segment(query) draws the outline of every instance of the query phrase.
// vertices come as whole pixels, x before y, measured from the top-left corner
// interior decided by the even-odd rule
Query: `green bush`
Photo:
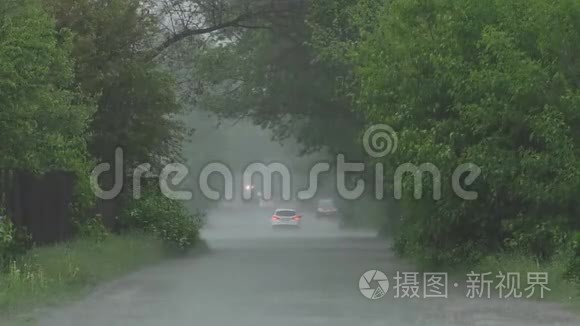
[[[529,286],[526,275],[531,272],[544,272],[548,274],[549,280],[548,288],[552,290],[545,295],[549,299],[574,304],[578,303],[580,293],[576,282],[571,282],[566,273],[567,266],[566,262],[568,256],[565,252],[560,250],[553,258],[542,262],[536,257],[520,251],[508,251],[489,256],[482,259],[477,264],[470,266],[470,270],[474,270],[480,272],[490,272],[495,275],[500,271],[505,273],[509,272],[522,274],[521,285],[520,289],[524,289]]]
[[[201,226],[201,218],[189,213],[181,203],[167,198],[157,190],[150,191],[145,191],[141,199],[131,199],[126,206],[121,215],[121,224],[125,229],[136,230],[144,230],[156,234],[165,244],[171,248],[184,251],[193,247],[197,241],[199,236],[199,229]]]
[[[8,217],[0,218],[0,269],[6,268],[10,262],[26,252],[31,246],[31,240],[28,234],[23,230],[18,229],[11,221]]]
[[[576,281],[580,282],[580,232],[576,232],[576,233],[572,240],[571,245],[571,254],[567,266],[567,277]]]
[[[96,216],[85,221],[77,223],[78,234],[81,238],[94,240],[97,242],[101,242],[105,240],[109,236],[109,232],[103,223],[100,215]]]
[[[515,227],[510,224],[507,228],[513,234],[505,240],[505,247],[509,250],[522,252],[532,256],[540,261],[546,261],[556,255],[560,249],[566,247],[568,234],[555,224],[546,222],[538,224],[532,227],[525,227],[521,221],[519,225]]]

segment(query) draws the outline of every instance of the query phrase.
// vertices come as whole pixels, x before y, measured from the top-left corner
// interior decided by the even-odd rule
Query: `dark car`
[[[317,210],[317,216],[321,217],[324,216],[336,216],[338,212],[333,200],[331,199],[322,199],[318,201]]]

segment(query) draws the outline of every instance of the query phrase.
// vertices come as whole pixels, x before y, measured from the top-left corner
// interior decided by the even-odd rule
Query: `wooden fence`
[[[17,226],[25,228],[31,235],[34,242],[38,244],[46,244],[68,239],[74,235],[74,226],[71,214],[71,206],[73,195],[75,178],[73,174],[65,172],[52,172],[42,176],[38,176],[27,172],[12,170],[0,170],[0,207],[5,208],[7,214]]]

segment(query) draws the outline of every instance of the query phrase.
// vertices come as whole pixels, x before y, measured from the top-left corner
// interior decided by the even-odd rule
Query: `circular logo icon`
[[[361,292],[366,298],[374,300],[384,297],[387,292],[389,288],[389,281],[386,275],[382,272],[378,270],[371,270],[364,273],[359,280],[359,288]]]
[[[374,125],[367,129],[363,137],[363,145],[367,154],[374,158],[381,158],[387,155],[392,154],[397,150],[398,144],[398,136],[394,129],[388,125],[384,124],[377,125]]]

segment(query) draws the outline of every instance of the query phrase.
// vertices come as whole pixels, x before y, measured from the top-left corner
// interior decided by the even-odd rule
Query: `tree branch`
[[[238,27],[238,23],[242,22],[243,20],[248,19],[248,15],[241,15],[230,21],[219,24],[205,28],[197,29],[186,29],[172,36],[166,40],[160,45],[154,49],[150,59],[154,59],[163,53],[167,49],[173,45],[185,39],[193,36],[206,34],[226,28],[231,27]]]
[[[193,36],[208,34],[217,31],[227,28],[261,29],[269,29],[272,27],[265,25],[260,25],[244,24],[253,19],[263,18],[272,15],[282,15],[291,13],[297,8],[290,6],[284,8],[276,8],[272,7],[267,9],[263,8],[254,12],[248,12],[240,15],[228,21],[204,28],[193,29],[187,28],[173,35],[167,39],[160,45],[153,49],[149,57],[152,60],[156,58],[173,45],[183,40]],[[304,1],[296,0],[299,4]]]
[[[238,24],[234,27],[237,27],[247,29],[272,29],[272,26],[266,25],[250,25]]]

